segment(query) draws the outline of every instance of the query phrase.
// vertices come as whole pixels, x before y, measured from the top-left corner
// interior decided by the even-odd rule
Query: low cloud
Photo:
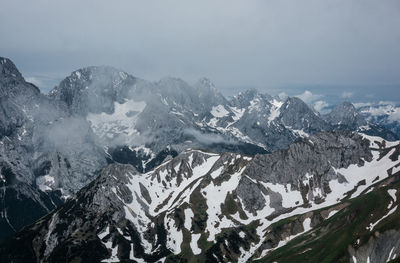
[[[353,103],[353,105],[357,108],[366,107],[370,107],[387,106],[395,106],[398,105],[394,102],[392,101],[379,101],[378,103],[374,102],[363,102]]]
[[[323,97],[325,96],[323,95],[317,94],[313,94],[311,91],[307,90],[303,93],[299,95],[294,96],[297,97],[304,101],[305,103],[309,104],[313,103],[313,102],[318,100]]]
[[[373,105],[373,103],[369,102],[360,102],[358,103],[353,103],[353,105],[357,108],[365,107],[369,107]]]
[[[236,144],[237,142],[225,138],[219,134],[210,134],[202,133],[199,131],[192,129],[186,129],[184,132],[185,134],[193,137],[199,142],[203,144],[208,145],[218,143],[232,144]]]
[[[316,101],[313,106],[315,110],[321,113],[325,112],[326,110],[324,109],[330,105],[325,101],[319,100],[321,101]]]
[[[341,98],[348,99],[346,98],[351,98],[353,96],[353,92],[347,92],[345,91],[341,93]]]
[[[283,100],[286,100],[284,99],[288,98],[288,94],[284,93],[286,92],[282,92],[278,94],[278,97]]]

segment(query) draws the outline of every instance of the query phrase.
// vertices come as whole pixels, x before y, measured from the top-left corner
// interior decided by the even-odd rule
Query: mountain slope
[[[52,210],[93,180],[101,169],[112,163],[132,164],[138,172],[150,172],[164,161],[174,157],[190,148],[210,150],[221,154],[227,151],[251,156],[285,148],[297,140],[325,130],[338,129],[335,125],[329,123],[311,108],[299,99],[295,98],[282,99],[250,90],[242,93],[229,100],[223,97],[209,80],[203,78],[192,86],[178,78],[165,78],[157,82],[142,80],[120,70],[106,66],[85,68],[74,71],[47,95],[42,94],[37,87],[26,81],[16,67],[9,59],[0,57],[0,240]],[[360,127],[356,125],[345,129],[369,131],[372,125]],[[385,129],[372,130],[372,134],[386,135]],[[23,214],[26,206],[32,208],[28,216]],[[256,195],[257,202],[262,203],[263,199]],[[245,193],[247,187],[241,187],[241,194]],[[298,185],[294,182],[291,187],[298,189]],[[255,187],[248,183],[249,190]]]
[[[389,180],[395,181],[398,173],[400,147],[399,142],[391,143],[378,138],[349,133],[337,132],[319,134],[295,143],[287,149],[266,155],[259,155],[253,158],[231,153],[219,154],[190,150],[164,163],[148,173],[140,174],[131,165],[113,164],[102,170],[98,178],[84,188],[72,199],[58,209],[3,243],[0,249],[3,261],[12,258],[16,263],[25,260],[42,260],[52,262],[80,260],[87,262],[108,262],[119,261],[156,262],[161,259],[167,262],[187,261],[196,262],[244,262],[267,254],[287,238],[318,227],[333,210],[345,209],[353,198],[369,198],[361,194],[372,185]],[[285,228],[283,234],[278,226],[287,225],[294,218],[301,218],[297,224]],[[24,253],[16,252],[14,247],[30,247]],[[314,157],[299,162],[306,154]],[[287,169],[281,169],[281,163],[285,162]],[[387,198],[380,205],[386,206]],[[94,250],[98,251],[96,255],[89,253]]]
[[[92,180],[97,172],[107,164],[104,154],[102,149],[95,145],[89,125],[81,119],[69,116],[66,106],[48,99],[33,84],[26,82],[15,66],[9,59],[0,58],[0,188],[0,239],[19,230],[25,225],[30,224],[62,203],[62,199],[74,193]]]
[[[315,211],[311,214],[295,216],[283,222],[278,222],[266,236],[269,244],[273,244],[277,236],[281,235],[285,236],[285,232],[305,217],[311,218],[312,229],[307,229],[306,233],[300,235],[296,234],[291,237],[285,237],[286,241],[279,244],[275,243],[276,248],[262,259],[256,262],[369,262],[388,262],[398,258],[400,251],[400,227],[399,223],[400,215],[398,208],[398,198],[400,189],[399,172],[394,182],[389,182],[387,186],[380,183],[380,187],[373,187],[366,194],[356,198],[348,200],[339,205],[330,208]]]
[[[366,119],[370,122],[385,128],[387,130],[391,131],[399,137],[400,135],[400,106],[392,102],[379,102],[379,103],[363,105],[361,104],[358,109],[359,113]]]
[[[381,125],[379,125],[376,121],[372,121],[371,118],[365,118],[365,114],[361,112],[357,111],[354,105],[349,102],[343,102],[337,106],[329,113],[323,116],[322,117],[329,123],[335,127],[335,129],[348,130],[353,130],[362,132],[371,135],[382,137],[388,140],[395,140],[399,138],[395,133]]]

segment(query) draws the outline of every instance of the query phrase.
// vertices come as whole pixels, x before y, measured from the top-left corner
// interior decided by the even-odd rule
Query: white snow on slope
[[[217,105],[219,106],[212,107],[211,114],[215,117],[219,118],[227,116],[229,113],[224,107],[223,105]]]
[[[329,185],[331,189],[335,189],[325,198],[325,202],[318,204],[312,203],[310,208],[298,207],[288,213],[279,216],[270,221],[264,218],[274,211],[271,209],[264,209],[258,212],[256,216],[249,214],[247,215],[252,219],[243,220],[238,216],[233,217],[238,221],[244,224],[247,224],[254,220],[260,219],[261,225],[257,229],[258,235],[262,236],[265,229],[272,224],[286,218],[290,217],[294,215],[303,214],[310,211],[330,206],[337,203],[351,190],[361,181],[364,179],[366,180],[366,185],[360,185],[350,198],[353,198],[359,195],[374,182],[373,182],[379,175],[379,182],[389,176],[387,170],[398,164],[400,161],[393,161],[388,157],[395,151],[392,148],[383,158],[379,159],[379,151],[372,151],[373,155],[373,160],[370,162],[365,162],[364,166],[351,165],[346,168],[336,169],[333,167],[336,172],[340,172],[345,177],[348,182],[342,184],[335,180],[330,181]],[[246,262],[263,242],[261,240],[259,244],[254,244],[249,251],[244,251],[240,258],[239,262]],[[280,194],[283,194],[287,193],[284,186],[282,184],[276,188],[281,190]],[[386,147],[390,147],[399,144],[398,140],[397,142],[386,142]],[[364,136],[366,139],[384,141],[378,137]],[[397,206],[387,214],[393,213],[397,207]],[[262,182],[257,182],[262,184]]]
[[[186,229],[190,231],[191,229],[192,223],[192,219],[194,215],[192,211],[192,209],[188,208],[184,210],[185,220],[185,221],[184,225]]]
[[[243,108],[240,109],[236,107],[230,107],[230,108],[234,114],[234,116],[232,116],[232,117],[235,122],[242,118],[243,115],[246,110],[247,109]]]
[[[49,175],[43,175],[45,176],[40,176],[36,178],[36,183],[40,190],[43,191],[49,191],[53,190],[51,186],[53,186],[55,183],[55,178]]]
[[[201,253],[201,249],[198,246],[198,240],[200,239],[201,235],[202,234],[192,234],[191,237],[192,238],[190,244],[190,246],[194,255],[197,255]]]
[[[396,211],[397,207],[396,205],[395,207],[390,210],[387,214],[382,217],[377,221],[375,223],[371,223],[368,228],[367,226],[367,229],[371,231],[375,228],[376,224],[377,225],[383,220]]]
[[[206,228],[209,233],[208,241],[214,241],[216,234],[220,233],[223,228],[234,227],[235,225],[232,221],[221,215],[221,204],[225,203],[225,200],[228,193],[232,193],[232,191],[236,189],[240,180],[240,176],[244,169],[243,169],[237,173],[233,174],[229,180],[221,183],[221,185],[216,185],[212,182],[206,187],[202,189],[202,193],[207,202],[208,209],[207,210],[208,219],[207,220],[207,228]]]
[[[117,244],[113,249],[112,244],[112,239],[110,238],[105,242],[102,241],[102,242],[106,247],[107,249],[111,250],[111,257],[107,259],[102,260],[101,262],[115,262],[116,260],[118,261],[117,253],[118,249],[118,248]],[[107,226],[107,227],[103,233],[98,234],[98,236],[101,240],[102,239],[110,233],[109,228],[109,226]]]
[[[282,195],[284,207],[296,207],[293,211],[286,214],[282,214],[270,221],[266,217],[276,210],[270,207],[270,200],[268,195],[263,193],[267,205],[254,216],[245,211],[248,216],[247,220],[240,219],[238,214],[232,216],[235,220],[221,214],[221,205],[225,202],[226,196],[237,188],[244,169],[232,175],[228,181],[224,181],[219,185],[213,181],[221,174],[222,169],[218,169],[213,172],[209,172],[220,156],[216,154],[203,153],[204,162],[200,165],[193,164],[193,154],[197,151],[191,151],[185,163],[175,162],[171,165],[165,166],[171,161],[168,161],[151,172],[141,175],[132,175],[131,183],[127,185],[132,192],[141,197],[140,182],[149,192],[152,202],[143,201],[149,206],[147,214],[136,208],[142,206],[135,198],[131,204],[126,204],[127,212],[135,211],[136,215],[131,214],[129,220],[133,222],[138,229],[145,228],[151,222],[147,215],[155,216],[160,213],[167,212],[164,223],[168,228],[168,246],[175,254],[181,252],[180,247],[183,241],[183,233],[178,229],[172,214],[176,207],[189,201],[190,193],[199,186],[204,176],[208,174],[212,180],[201,191],[207,203],[207,211],[208,217],[207,221],[208,241],[214,241],[215,237],[225,228],[236,226],[236,220],[240,223],[247,224],[255,220],[260,220],[260,225],[256,231],[260,237],[264,235],[264,230],[272,224],[280,220],[294,215],[301,214],[317,209],[326,207],[337,203],[362,180],[366,179],[366,186],[361,186],[353,193],[353,197],[358,195],[372,184],[378,173],[380,181],[388,176],[386,171],[399,163],[391,161],[389,157],[394,151],[390,150],[383,158],[379,159],[378,151],[373,151],[373,161],[365,162],[364,166],[351,165],[347,168],[333,169],[343,175],[347,182],[341,184],[336,180],[330,181],[330,187],[333,191],[327,194],[324,202],[317,204],[312,202],[310,207],[298,207],[303,203],[300,191],[292,190],[290,185],[283,185],[260,182],[248,178],[258,184],[262,184],[266,188]],[[193,176],[182,174],[182,181],[178,182],[174,176],[170,177],[173,171],[178,171],[183,164],[189,165],[193,172]],[[248,252],[242,249],[243,254],[239,262],[244,262],[251,257],[261,244],[261,240],[259,244],[253,244]],[[184,227],[190,230],[193,211],[188,208],[184,210],[185,218]],[[307,219],[302,223],[306,232],[310,229],[311,220]],[[313,175],[306,174],[303,184],[308,184]],[[152,249],[151,244],[146,244],[146,240],[142,238],[145,250]],[[191,248],[197,246],[197,241],[192,237]],[[321,191],[313,189],[315,194],[323,195]],[[165,200],[163,207],[155,209]],[[329,216],[333,215],[336,211],[332,211]],[[296,237],[292,236],[289,240]]]
[[[140,135],[138,131],[135,128],[136,122],[140,113],[143,111],[146,106],[146,103],[141,101],[138,102],[133,100],[127,100],[121,104],[117,102],[114,103],[114,113],[108,114],[103,112],[99,114],[89,113],[88,112],[87,119],[91,124],[91,126],[95,134],[104,139],[115,139],[118,137],[125,136],[128,141],[127,144],[131,144],[130,138],[135,138],[134,135]]]
[[[178,230],[178,229],[175,222],[176,221],[171,218],[169,220],[167,215],[164,219],[164,223],[167,229],[167,245],[166,243],[167,248],[171,250],[174,254],[179,254],[181,251],[181,245],[183,241],[183,235],[182,230]]]
[[[270,110],[270,116],[268,118],[268,125],[270,125],[270,123],[278,117],[279,117],[280,113],[280,109],[283,104],[283,102],[282,101],[278,101],[275,99],[271,101],[272,106]]]
[[[389,194],[392,198],[395,203],[397,199],[396,194],[397,190],[395,189],[389,189],[388,192]]]
[[[340,210],[333,210],[329,212],[327,219],[331,217],[339,211]]]

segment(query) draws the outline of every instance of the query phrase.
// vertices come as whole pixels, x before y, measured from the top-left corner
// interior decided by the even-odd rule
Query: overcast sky
[[[0,56],[10,57],[26,77],[38,82],[44,90],[49,89],[54,82],[70,74],[73,70],[91,65],[112,65],[139,77],[154,81],[166,76],[177,76],[191,83],[204,76],[210,78],[226,95],[251,86],[274,93],[285,92],[294,94],[309,90],[313,93],[319,93],[343,95],[361,94],[379,99],[394,98],[399,100],[400,68],[400,1],[340,0],[296,1],[241,0],[162,1],[104,0],[89,1],[27,0],[0,0]]]

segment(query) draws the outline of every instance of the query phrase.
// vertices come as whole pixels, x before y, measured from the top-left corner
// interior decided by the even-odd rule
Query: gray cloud
[[[199,142],[206,145],[222,143],[227,144],[236,144],[238,143],[233,140],[229,140],[218,134],[210,134],[202,133],[194,129],[186,129],[185,131],[184,129],[184,134],[187,135],[192,136]]]
[[[400,41],[400,2],[395,0],[381,1],[376,0],[300,1],[274,0],[270,1],[260,0],[250,1],[224,0],[185,1],[181,0],[161,1],[143,1],[125,0],[113,1],[101,0],[97,1],[3,0],[0,11],[0,55],[12,58],[26,76],[44,75],[51,76],[65,76],[75,69],[90,65],[112,65],[143,78],[155,80],[167,75],[176,76],[192,82],[203,76],[209,77],[219,86],[255,86],[265,90],[292,85],[323,84],[334,85],[395,84],[400,82],[400,52],[398,48]]]

